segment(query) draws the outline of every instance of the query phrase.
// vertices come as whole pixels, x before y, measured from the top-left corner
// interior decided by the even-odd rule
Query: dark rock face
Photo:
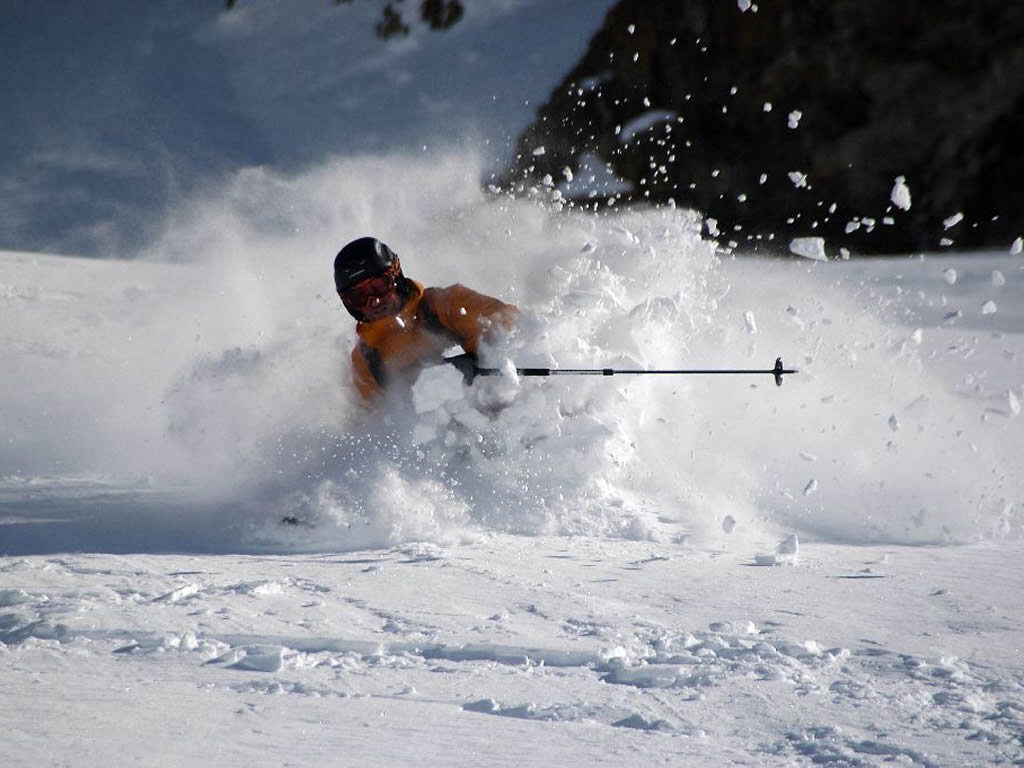
[[[856,253],[905,252],[943,247],[1006,247],[1024,232],[1024,3],[1020,0],[765,0],[743,12],[736,0],[622,0],[611,10],[583,59],[538,111],[537,120],[520,136],[518,159],[502,180],[506,186],[532,185],[549,173],[556,182],[572,174],[578,182],[595,156],[632,187],[620,201],[676,202],[717,220],[722,242],[735,241],[740,249],[785,250],[792,236],[824,236],[830,254],[844,247]],[[912,197],[909,210],[893,203],[896,178],[903,177]],[[945,225],[958,212],[964,216],[957,224]],[[607,204],[603,192],[592,201]]]

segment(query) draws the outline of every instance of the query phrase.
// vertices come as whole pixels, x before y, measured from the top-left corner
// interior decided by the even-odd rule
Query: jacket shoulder
[[[468,299],[472,300],[477,297],[483,298],[484,296],[460,283],[456,283],[443,287],[428,287],[423,290],[423,300],[435,306],[442,305],[446,303],[461,301]]]

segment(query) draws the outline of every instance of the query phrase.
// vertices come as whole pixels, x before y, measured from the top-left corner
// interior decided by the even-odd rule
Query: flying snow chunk
[[[757,326],[753,311],[746,311],[744,315],[745,326],[749,334],[757,334]]]
[[[787,174],[789,178],[796,188],[801,188],[807,187],[807,178],[806,174],[799,171],[792,171]]]
[[[818,261],[828,261],[825,251],[825,243],[824,238],[808,237],[806,238],[796,238],[791,241],[788,249],[795,255],[805,258]]]
[[[894,413],[890,415],[888,420],[888,424],[890,428],[893,432],[899,431],[901,425],[897,417]]]
[[[957,213],[943,220],[944,229],[949,229],[957,225],[963,220],[964,216],[963,212],[957,212]]]
[[[794,110],[789,113],[787,122],[789,129],[794,129],[798,128],[800,121],[802,117],[802,112],[798,110]]]
[[[1005,277],[1000,270],[993,270],[991,274],[991,282],[994,287],[1001,287],[1005,285],[1006,281]]]
[[[621,127],[619,135],[619,142],[625,144],[630,142],[638,135],[646,132],[659,125],[670,123],[678,118],[678,112],[659,109],[649,109],[634,118]]]
[[[731,515],[727,515],[724,519],[722,523],[722,527],[723,531],[727,534],[731,534],[736,528],[737,522]],[[1019,410],[1019,404],[1018,407]]]
[[[750,9],[752,4],[752,0],[737,0],[738,7],[741,12],[745,12]]]
[[[906,184],[905,177],[901,175],[896,178],[890,197],[892,203],[902,210],[910,210],[911,206],[911,194],[909,188]]]
[[[546,150],[544,146],[540,146],[532,149],[532,156],[542,156],[546,154]]]
[[[1009,251],[1011,255],[1016,255],[1021,254],[1024,250],[1024,238],[1018,237],[1013,242]]]
[[[565,178],[567,182],[571,182],[574,178],[572,169],[567,166],[562,169],[562,174],[564,178]]]
[[[989,300],[982,306],[981,311],[983,315],[988,315],[995,314],[998,309],[996,302]]]
[[[957,281],[958,277],[958,273],[956,269],[950,268],[944,271],[943,274],[945,281],[950,285],[954,285]]]
[[[918,346],[922,345],[923,339],[923,328],[918,328],[911,334],[910,338],[913,343]]]
[[[811,479],[804,488],[803,493],[804,496],[809,496],[815,492],[818,488],[818,481],[815,479]]]
[[[1009,410],[1013,416],[1019,416],[1021,412],[1021,404],[1020,400],[1012,390],[1008,390],[1006,394]]]

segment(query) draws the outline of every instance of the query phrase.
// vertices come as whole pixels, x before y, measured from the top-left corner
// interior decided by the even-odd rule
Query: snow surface
[[[131,262],[0,251],[0,723],[0,765],[549,765],[988,765],[1024,761],[1024,579],[1022,575],[1024,258],[1017,252],[840,260],[734,258],[700,236],[705,222],[687,210],[569,211],[552,185],[521,201],[482,190],[489,157],[472,146],[425,151],[399,146],[330,155],[304,168],[246,167],[183,197]],[[330,257],[347,238],[378,233],[401,254],[408,273],[429,284],[460,282],[520,304],[521,330],[487,357],[493,366],[770,368],[777,356],[799,370],[778,389],[770,377],[487,377],[468,390],[452,368],[426,370],[410,393],[369,414],[354,402],[346,360],[355,334],[330,285]],[[216,23],[281,35],[295,57],[303,32],[268,2]],[[525,23],[536,3],[486,3],[478,24]],[[243,74],[256,92],[282,74],[272,57]],[[391,59],[368,69],[367,82],[399,71]],[[454,94],[469,113],[471,90]]]

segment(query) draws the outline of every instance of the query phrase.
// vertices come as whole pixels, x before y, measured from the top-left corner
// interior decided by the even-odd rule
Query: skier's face
[[[397,315],[401,308],[402,298],[399,289],[397,277],[393,272],[389,271],[365,279],[351,286],[341,293],[342,300],[348,310],[365,322],[369,322]]]
[[[394,289],[386,295],[372,298],[368,306],[362,310],[365,321],[369,322],[395,316],[401,311],[402,301],[397,289]]]

